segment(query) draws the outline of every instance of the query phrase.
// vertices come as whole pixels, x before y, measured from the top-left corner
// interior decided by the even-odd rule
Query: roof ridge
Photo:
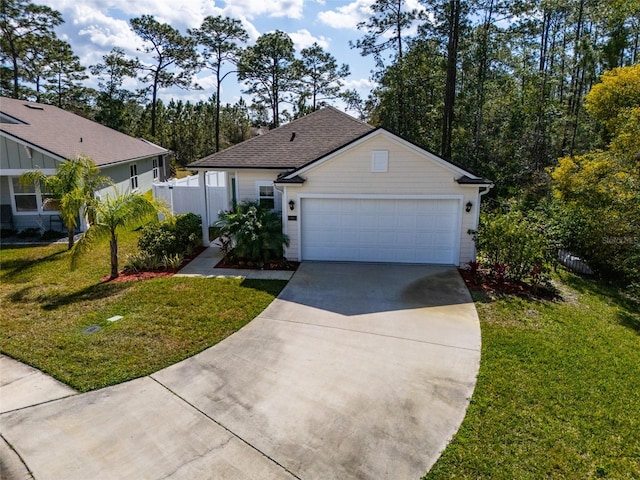
[[[199,163],[210,159],[219,153],[232,151],[242,145],[244,149],[247,144],[253,141],[266,136],[274,132],[293,126],[303,120],[307,121],[312,117],[325,111],[326,110],[333,111],[354,122],[360,125],[364,125],[370,127],[371,129],[375,129],[375,127],[355,118],[331,105],[327,105],[301,117],[295,119],[285,124],[269,130],[266,133],[254,136],[246,140],[233,145],[223,150],[218,151],[204,157],[191,163]]]

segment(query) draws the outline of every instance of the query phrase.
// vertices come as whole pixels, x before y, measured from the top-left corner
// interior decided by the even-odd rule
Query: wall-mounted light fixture
[[[468,214],[471,210],[473,206],[472,202],[470,201],[466,203],[465,207],[465,209]]]
[[[288,202],[290,210],[293,211],[295,208],[295,203],[293,199],[292,199]]]

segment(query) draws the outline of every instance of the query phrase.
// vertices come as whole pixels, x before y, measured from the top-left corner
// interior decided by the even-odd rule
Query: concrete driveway
[[[283,292],[259,317],[220,344],[156,374],[109,388],[3,414],[0,418],[2,435],[38,479],[194,479],[417,479],[431,467],[462,421],[474,387],[480,359],[480,328],[475,308],[460,277],[453,267],[323,263],[303,263]]]

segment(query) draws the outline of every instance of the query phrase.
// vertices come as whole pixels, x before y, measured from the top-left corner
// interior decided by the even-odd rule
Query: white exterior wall
[[[258,200],[257,182],[273,183],[281,171],[273,169],[257,170],[250,169],[252,170],[238,170],[237,172],[238,204],[246,200]],[[281,209],[281,196],[277,190],[275,190],[275,209],[279,212]]]
[[[300,199],[307,195],[339,194],[352,195],[382,195],[393,196],[412,195],[429,196],[452,195],[461,197],[462,215],[459,262],[463,264],[475,258],[475,247],[472,237],[466,232],[477,229],[476,210],[479,206],[478,186],[461,186],[455,180],[462,175],[431,160],[425,155],[394,140],[385,135],[377,135],[300,174],[307,181],[301,186],[286,186],[285,204],[294,199],[296,207],[292,213],[287,207],[286,215],[294,215],[298,217],[297,221],[286,220],[285,230],[290,239],[290,246],[286,252],[287,259],[298,260]],[[373,150],[385,150],[389,151],[388,171],[384,173],[372,173],[372,154]],[[473,205],[471,213],[464,212],[464,207],[469,200]]]

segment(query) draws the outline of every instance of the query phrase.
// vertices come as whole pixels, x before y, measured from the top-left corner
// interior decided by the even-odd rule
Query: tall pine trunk
[[[456,91],[457,58],[458,52],[460,14],[461,7],[460,0],[450,0],[449,4],[448,21],[447,68],[446,66],[446,78],[442,127],[441,154],[445,159],[450,159],[452,151],[452,136],[454,117],[454,111]]]

